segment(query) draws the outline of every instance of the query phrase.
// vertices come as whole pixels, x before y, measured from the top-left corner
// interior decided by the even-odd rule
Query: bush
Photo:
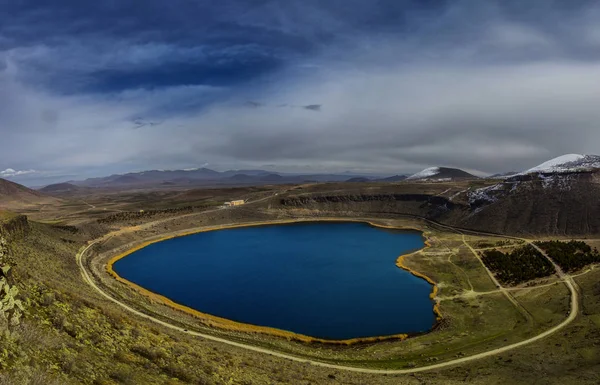
[[[111,378],[116,381],[123,384],[134,384],[134,377],[132,372],[130,369],[123,367],[119,367],[121,368],[118,368],[110,374],[110,378]]]
[[[137,354],[151,361],[155,361],[162,358],[165,358],[165,354],[157,349],[153,349],[149,347],[141,345],[135,345],[130,348],[130,349],[133,353]]]
[[[189,369],[173,363],[171,363],[162,368],[163,372],[171,377],[176,378],[182,381],[190,383],[196,380],[194,373]]]

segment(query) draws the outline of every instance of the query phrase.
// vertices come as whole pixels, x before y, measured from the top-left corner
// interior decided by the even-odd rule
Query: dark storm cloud
[[[317,111],[321,111],[321,109],[322,105],[318,104],[315,104],[311,105],[307,105],[302,107],[307,110]]]
[[[299,162],[311,159],[316,162],[343,161],[354,166],[366,163],[378,165],[414,164],[423,165],[443,164],[491,172],[496,169],[509,168],[522,169],[543,159],[566,152],[594,152],[595,139],[599,137],[596,122],[600,121],[600,114],[594,106],[600,93],[595,84],[600,80],[600,69],[592,65],[551,65],[538,64],[516,68],[465,69],[461,68],[404,68],[402,72],[391,71],[377,74],[354,74],[353,78],[333,77],[330,83],[294,89],[297,95],[317,94],[327,107],[320,114],[280,113],[261,111],[241,112],[229,119],[229,112],[217,112],[204,118],[220,122],[229,134],[215,149],[215,153],[254,162],[266,162],[272,159],[292,159]]]
[[[595,1],[379,1],[354,0],[338,1],[135,1],[105,2],[0,0],[0,171],[16,180],[71,174],[85,175],[154,168],[184,168],[204,164],[239,167],[275,164],[285,169],[385,171],[396,174],[429,166],[448,165],[486,172],[524,169],[553,156],[569,152],[598,153],[600,112],[596,106],[600,96],[600,9]]]

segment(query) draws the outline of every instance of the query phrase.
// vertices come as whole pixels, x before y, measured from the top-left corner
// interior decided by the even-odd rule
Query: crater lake
[[[432,299],[428,298],[432,288],[429,283],[396,266],[396,261],[399,256],[424,247],[424,239],[419,232],[378,228],[365,223],[349,222],[301,222],[301,223],[244,227],[203,232],[153,243],[115,262],[112,269],[121,277],[178,303],[205,313],[244,323],[276,328],[323,339],[343,339],[423,332],[428,331],[435,322]]]

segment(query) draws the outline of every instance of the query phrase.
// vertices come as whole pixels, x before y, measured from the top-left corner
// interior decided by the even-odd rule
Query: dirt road
[[[571,305],[568,317],[559,324],[535,336],[525,340],[499,348],[488,351],[443,362],[415,368],[403,369],[372,369],[335,364],[303,358],[269,349],[241,343],[210,335],[182,328],[141,312],[118,300],[103,291],[95,282],[87,271],[83,262],[83,256],[96,244],[109,238],[111,234],[93,241],[77,253],[76,260],[84,280],[90,287],[104,297],[135,315],[152,321],[163,326],[183,333],[252,351],[290,360],[333,369],[364,373],[385,374],[407,374],[441,369],[500,354],[541,340],[563,329],[576,319],[579,309],[579,297],[572,277],[563,274],[561,277],[571,294]],[[461,231],[450,226],[442,225],[442,226],[462,233]],[[562,270],[556,270],[561,274]]]

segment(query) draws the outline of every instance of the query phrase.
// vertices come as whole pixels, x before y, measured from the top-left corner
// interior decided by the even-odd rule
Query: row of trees
[[[553,261],[554,261],[566,272],[578,270],[592,263],[600,263],[600,254],[596,248],[592,249],[586,242],[572,240],[567,242],[557,241],[540,241],[536,242],[536,245],[543,249]]]
[[[517,284],[537,278],[548,276],[555,273],[554,267],[540,252],[530,245],[527,245],[522,247],[515,249],[508,253],[504,253],[497,250],[487,250],[482,253],[482,260],[486,265],[495,275],[498,280],[503,284]]]

